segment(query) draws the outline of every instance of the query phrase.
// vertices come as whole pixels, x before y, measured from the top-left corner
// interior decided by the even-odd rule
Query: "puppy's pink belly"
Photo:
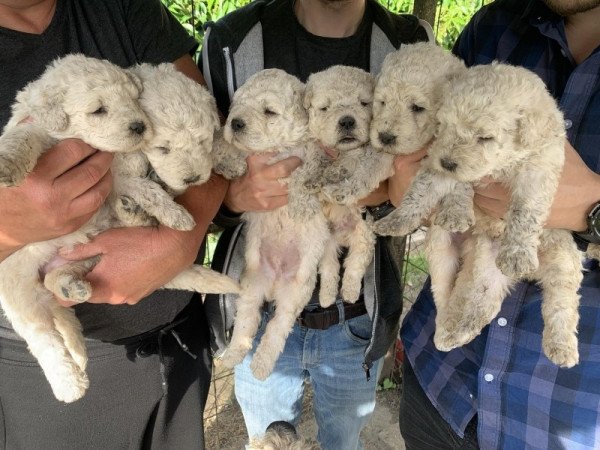
[[[298,270],[300,261],[299,250],[292,242],[286,246],[282,245],[274,245],[273,243],[263,241],[261,244],[261,249],[260,253],[261,257],[260,264],[265,273],[277,279],[290,280],[294,278]]]

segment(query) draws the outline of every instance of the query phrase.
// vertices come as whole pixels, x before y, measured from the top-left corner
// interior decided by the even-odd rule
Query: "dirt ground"
[[[247,438],[242,414],[235,400],[233,392],[233,378],[230,371],[226,371],[216,366],[216,373],[205,415],[205,427],[206,449],[211,450],[243,450]],[[404,450],[404,445],[398,428],[398,413],[400,389],[397,387],[378,391],[375,410],[371,420],[361,434],[361,439],[366,450]],[[312,410],[312,393],[309,387],[305,396],[302,418],[297,431],[303,436],[315,438],[317,430],[316,424]]]

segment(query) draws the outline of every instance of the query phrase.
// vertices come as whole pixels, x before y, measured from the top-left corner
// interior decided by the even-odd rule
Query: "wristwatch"
[[[588,214],[586,219],[587,223],[587,230],[580,232],[574,232],[573,234],[577,241],[582,241],[585,243],[600,244],[600,202],[597,202]]]
[[[379,220],[387,215],[395,209],[394,205],[388,200],[379,205],[371,207],[366,208],[375,221]]]

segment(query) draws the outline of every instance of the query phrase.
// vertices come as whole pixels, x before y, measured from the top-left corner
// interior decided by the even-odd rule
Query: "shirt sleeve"
[[[138,61],[156,64],[164,62],[171,62],[187,54],[193,55],[198,46],[197,42],[184,28],[159,0],[128,0],[124,3],[128,28]]]

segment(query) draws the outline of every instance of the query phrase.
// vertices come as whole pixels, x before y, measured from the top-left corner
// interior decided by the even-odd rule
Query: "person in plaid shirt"
[[[598,262],[587,260],[581,290],[579,333],[580,363],[573,368],[563,369],[550,362],[542,352],[541,341],[543,325],[540,311],[541,291],[534,283],[520,282],[504,302],[500,313],[480,335],[467,345],[449,352],[437,351],[432,340],[435,329],[435,310],[428,282],[405,320],[401,331],[406,353],[403,396],[400,408],[400,427],[408,449],[482,448],[487,449],[583,449],[600,448],[600,273]],[[564,113],[567,132],[566,163],[547,226],[572,230],[578,243],[597,242],[589,233],[588,216],[600,200],[600,106],[600,0],[499,0],[482,8],[472,19],[460,36],[453,51],[469,65],[486,64],[498,60],[530,69],[543,79]],[[476,204],[490,215],[501,218],[508,202],[508,194],[502,186],[493,184],[476,192]],[[419,154],[396,161],[397,173],[410,178],[425,153],[424,149]],[[396,192],[395,198],[400,199],[403,192]]]

